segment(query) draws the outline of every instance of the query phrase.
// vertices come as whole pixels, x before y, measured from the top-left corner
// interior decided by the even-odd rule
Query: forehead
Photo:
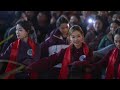
[[[119,40],[120,42],[120,35],[117,34],[114,36],[114,40]]]
[[[59,26],[61,27],[65,27],[69,25],[66,23],[63,23]]]
[[[77,19],[77,17],[75,16],[71,16],[70,20],[71,19]]]
[[[113,17],[114,18],[119,17],[119,15],[118,14],[114,14]]]
[[[95,23],[102,23],[102,21],[98,19],[93,22]]]
[[[17,24],[16,27],[16,29],[20,28],[24,28],[19,24]]]
[[[115,23],[111,23],[110,26],[117,26],[119,24]]]
[[[74,35],[81,35],[81,33],[77,30],[76,30],[71,33],[72,37]]]

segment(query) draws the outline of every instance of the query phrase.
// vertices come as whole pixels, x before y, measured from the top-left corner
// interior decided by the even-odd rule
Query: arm
[[[58,63],[62,62],[64,56],[65,50],[66,49],[62,49],[59,53],[54,54],[48,57],[43,58],[29,65],[27,68],[29,71],[42,72],[46,71],[53,67],[53,66],[58,64]]]
[[[9,59],[11,51],[12,46],[12,42],[4,52],[0,54],[0,59]]]
[[[100,60],[94,63],[94,61],[91,65],[93,66],[104,67],[102,66],[106,67],[108,63],[109,59],[110,56],[113,50],[110,50],[112,51],[108,51],[110,52],[106,55]]]
[[[41,53],[40,58],[48,57],[49,56],[48,51],[48,43],[47,42],[49,41],[43,41],[40,45],[40,55]]]
[[[88,32],[87,33],[85,37],[85,41],[88,45],[91,41],[91,38],[90,37],[92,36],[90,31]]]
[[[100,42],[98,46],[98,50],[104,47],[105,47],[105,42],[107,37],[105,35]]]
[[[2,52],[4,53],[0,53],[0,60],[9,60],[11,50],[12,44],[10,45],[9,46],[5,51]],[[5,64],[6,65],[5,63],[1,62],[0,63],[0,72]]]

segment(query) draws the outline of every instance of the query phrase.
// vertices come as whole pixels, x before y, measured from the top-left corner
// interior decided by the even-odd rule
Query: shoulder
[[[93,30],[89,30],[89,32],[88,30],[86,36],[96,35],[95,34]]]

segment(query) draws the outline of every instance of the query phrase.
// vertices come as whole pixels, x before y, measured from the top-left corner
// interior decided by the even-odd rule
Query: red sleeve
[[[62,49],[59,53],[57,53],[45,58],[43,58],[33,63],[27,67],[29,69],[27,70],[38,72],[42,72],[46,71],[50,69],[55,65],[56,65],[61,62],[62,62],[64,56],[65,50],[66,49]]]

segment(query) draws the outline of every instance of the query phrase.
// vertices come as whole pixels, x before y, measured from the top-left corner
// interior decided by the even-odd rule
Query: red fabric
[[[15,62],[16,60],[16,58],[18,54],[18,49],[20,41],[21,40],[16,40],[13,44],[12,48],[11,49],[12,54],[11,52],[10,55],[10,60]],[[15,66],[17,65],[10,63],[8,63],[7,67],[5,71],[5,72],[9,72],[17,67]],[[15,74],[11,75],[10,76],[5,78],[6,79],[14,79],[14,75]]]
[[[19,47],[20,43],[20,39],[16,40],[13,44],[13,45],[11,49],[10,60],[15,62],[17,58],[18,54]],[[29,38],[28,39],[28,43],[32,49],[32,55],[34,58],[36,46],[34,42]],[[8,63],[7,67],[5,71],[5,72],[9,72],[16,68],[16,65],[11,63]],[[36,72],[31,72],[30,77],[32,79],[37,79],[38,75]],[[6,79],[15,79],[15,74],[11,75],[5,78]]]
[[[105,79],[113,79],[114,75],[114,65],[116,60],[118,56],[118,49],[116,49],[118,48],[114,49],[109,59],[108,66],[107,67]],[[118,71],[120,71],[120,67],[119,65]],[[119,74],[120,76],[120,73],[118,73]]]
[[[92,79],[92,75],[89,73],[86,74],[82,77],[85,79]]]
[[[71,62],[71,46],[69,46],[66,50],[62,64],[62,67],[60,71],[59,78],[60,79],[67,79],[68,78],[69,70],[68,66]],[[83,51],[86,56],[88,55],[89,50],[88,46],[84,43],[83,44]]]

